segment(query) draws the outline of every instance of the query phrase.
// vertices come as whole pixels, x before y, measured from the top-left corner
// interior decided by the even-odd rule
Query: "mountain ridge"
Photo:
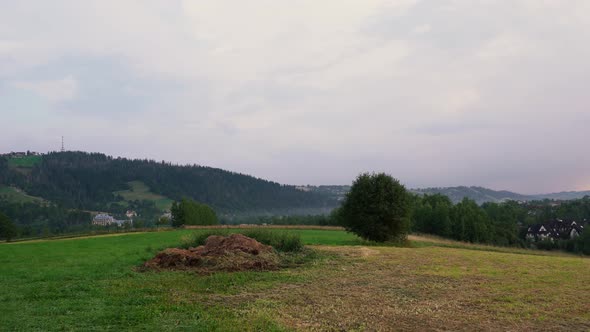
[[[71,208],[109,211],[113,204],[121,200],[116,193],[124,193],[129,189],[129,182],[138,181],[153,189],[154,193],[168,199],[175,200],[185,197],[191,198],[210,205],[223,213],[248,212],[261,212],[266,214],[278,211],[303,211],[307,209],[326,212],[335,207],[343,200],[351,185],[334,185],[304,186],[286,185],[244,174],[221,169],[197,165],[177,165],[170,163],[144,159],[130,159],[110,156],[100,153],[76,152],[53,152],[42,155],[36,154],[29,156],[14,158],[9,155],[0,155],[0,186],[11,186],[22,189],[27,193]],[[590,191],[566,191],[543,194],[522,194],[506,190],[495,190],[479,186],[454,186],[447,187],[413,188],[408,191],[419,195],[430,194],[440,194],[448,196],[455,204],[466,197],[480,204],[488,202],[503,202],[508,200],[529,201],[548,199],[553,200],[571,200],[590,196]]]
[[[491,202],[498,203],[510,200],[517,201],[531,201],[548,199],[553,200],[570,200],[579,199],[590,195],[590,191],[566,191],[542,194],[522,194],[506,190],[495,190],[479,186],[453,186],[451,187],[410,188],[409,191],[415,194],[422,195],[427,194],[431,195],[436,194],[441,194],[449,197],[453,203],[457,203],[466,197],[475,201],[480,205],[487,202]],[[322,185],[318,186],[301,186],[297,188],[307,188],[304,190],[326,193],[331,195],[341,201],[350,187],[349,185]]]

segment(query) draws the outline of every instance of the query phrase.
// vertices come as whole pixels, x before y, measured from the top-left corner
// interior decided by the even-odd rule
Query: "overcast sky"
[[[59,149],[63,134],[67,149],[102,152],[117,156],[136,157],[213,166],[289,184],[348,184],[362,171],[386,171],[410,187],[478,185],[527,193],[590,189],[590,0],[323,0],[213,1],[147,0],[53,1],[0,0],[0,151],[33,150],[44,152]]]

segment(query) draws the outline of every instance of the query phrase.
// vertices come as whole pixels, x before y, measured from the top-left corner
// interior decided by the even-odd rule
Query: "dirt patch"
[[[260,271],[277,269],[279,265],[279,257],[273,248],[241,234],[233,234],[226,237],[213,235],[207,238],[205,245],[188,249],[170,248],[160,252],[155,257],[144,264],[144,268],[156,270],[169,269],[194,269],[202,272],[225,271],[238,271],[253,270]]]

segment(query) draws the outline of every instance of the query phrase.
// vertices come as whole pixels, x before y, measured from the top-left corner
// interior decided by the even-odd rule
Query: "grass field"
[[[41,162],[42,158],[42,156],[25,156],[27,157],[17,158],[10,158],[8,161],[8,165],[13,167],[30,168],[37,164]]]
[[[271,272],[219,273],[205,276],[187,272],[137,272],[135,268],[162,248],[179,244],[182,236],[199,230],[182,230],[61,240],[0,244],[0,330],[128,330],[249,331],[316,330],[560,330],[590,330],[590,259],[564,255],[531,254],[527,251],[497,252],[427,237],[413,237],[415,248],[367,246],[355,236],[336,230],[288,230],[300,233],[304,242],[315,249],[318,257],[306,266]]]
[[[151,192],[149,187],[144,183],[140,181],[133,181],[128,183],[131,189],[127,190],[114,192],[115,195],[121,195],[126,201],[143,200],[153,201],[156,205],[157,208],[163,211],[169,210],[173,202],[174,201],[164,196],[159,195]]]
[[[42,198],[31,196],[22,191],[12,187],[4,186],[0,186],[0,198],[1,198],[10,202],[17,203],[43,203],[44,201]]]

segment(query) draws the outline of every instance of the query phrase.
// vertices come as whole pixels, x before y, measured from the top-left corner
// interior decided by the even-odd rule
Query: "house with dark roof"
[[[546,240],[553,241],[562,239],[565,240],[572,239],[580,235],[584,229],[584,226],[587,224],[586,221],[582,222],[578,222],[573,220],[565,220],[557,219],[541,224],[530,225],[527,230],[526,239],[533,242]]]

